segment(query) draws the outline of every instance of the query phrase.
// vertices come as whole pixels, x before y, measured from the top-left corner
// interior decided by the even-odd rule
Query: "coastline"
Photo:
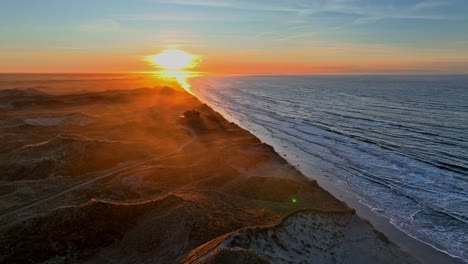
[[[265,260],[262,258],[257,259],[257,255],[261,255],[266,252],[258,251],[254,251],[256,255],[254,259],[247,257],[248,261],[244,262],[244,253],[243,249],[246,245],[239,245],[238,242],[232,242],[244,232],[249,233],[256,233],[247,238],[242,238],[241,241],[246,239],[251,240],[256,240],[260,229],[264,228],[269,234],[271,229],[277,229],[297,214],[307,213],[320,214],[328,214],[340,216],[351,216],[356,217],[356,221],[369,227],[371,232],[378,234],[378,240],[373,240],[373,243],[384,242],[391,249],[394,244],[387,239],[384,234],[380,237],[380,230],[371,225],[366,218],[362,218],[354,208],[349,207],[345,201],[342,201],[346,208],[337,210],[329,208],[325,209],[315,209],[309,208],[307,204],[302,205],[305,207],[299,207],[283,217],[276,223],[271,226],[249,226],[217,238],[208,242],[193,250],[182,259],[180,263],[217,263],[221,260],[221,263],[231,263],[230,257],[226,258],[225,254],[228,256],[234,252],[233,257],[240,258],[241,262],[231,262],[235,263],[261,263]],[[270,155],[279,159],[279,163],[284,163],[289,169],[299,173],[295,176],[304,184],[312,183],[316,184],[316,179],[304,175],[300,169],[294,166],[285,158],[271,146],[263,141],[253,133],[228,119],[217,110],[208,105],[209,102],[205,102],[195,95],[195,92],[190,94],[206,105],[205,109],[209,112],[213,112],[222,118],[223,122],[230,122],[245,133],[254,138],[271,150]],[[423,263],[427,263],[426,261],[414,255],[405,248],[398,248],[398,250],[393,253],[398,252],[400,259],[396,262],[407,263],[416,263],[414,257]],[[372,261],[376,261],[380,263],[396,261],[393,259],[386,259],[389,255],[380,259],[374,255],[371,261],[365,258],[358,260],[362,263],[373,263]],[[320,185],[316,185],[317,188],[331,195],[328,199],[335,200],[342,200],[337,198],[338,196],[324,188]],[[337,229],[339,230],[342,223],[331,223],[331,230]],[[367,249],[371,252],[378,249],[369,244]],[[348,259],[344,259],[345,263],[351,259],[356,259],[357,255],[353,255]],[[285,259],[276,260],[272,263],[282,263]],[[252,241],[246,244],[252,251]],[[226,247],[231,248],[237,248],[233,251],[226,251]],[[381,254],[386,255],[385,249],[376,254]],[[298,256],[293,257],[295,261],[300,261]],[[302,230],[296,234],[299,236],[304,231]],[[251,177],[259,177],[254,173]],[[360,227],[358,232],[364,231]],[[281,179],[283,176],[274,176]],[[283,245],[288,249],[288,244]],[[263,240],[259,243],[266,243]],[[287,232],[292,232],[289,228]],[[369,239],[362,237],[359,239]],[[237,250],[240,246],[241,250]],[[307,221],[312,221],[313,218]],[[282,241],[287,243],[289,241]],[[363,252],[358,253],[363,254]]]
[[[56,165],[48,163],[41,165],[45,175],[34,175],[34,177],[46,177],[37,182],[42,186],[50,182],[52,198],[23,208],[28,210],[20,211],[1,219],[0,262],[20,262],[29,259],[37,262],[52,260],[77,262],[76,263],[102,263],[104,260],[118,260],[123,263],[145,262],[147,259],[159,259],[161,263],[281,263],[286,261],[299,261],[302,258],[344,263],[351,257],[361,263],[419,263],[414,257],[387,239],[365,220],[355,214],[356,211],[289,163],[274,148],[264,143],[247,129],[243,129],[186,91],[157,86],[155,89],[107,90],[101,92],[80,92],[76,94],[49,96],[47,93],[28,90],[26,97],[21,90],[9,91],[12,96],[3,98],[14,103],[0,123],[5,124],[5,135],[19,133],[22,144],[24,140],[33,140],[38,143],[29,144],[26,152],[21,147],[12,152],[19,158],[29,160],[38,155],[64,149],[65,156],[59,158],[65,166],[59,173],[76,173],[69,177],[70,190],[54,194],[57,190],[63,190],[60,177],[55,177]],[[81,168],[75,164],[85,153],[122,153],[121,159],[86,174],[77,173],[74,168]],[[21,162],[19,168],[26,173],[19,175],[12,173],[14,186],[29,188],[36,178],[30,176],[39,173],[34,166],[25,168]],[[8,168],[18,167],[18,159],[7,159],[5,155],[2,165]],[[86,167],[104,162],[99,155],[85,162]],[[59,134],[51,140],[37,142],[37,136]],[[4,189],[12,188],[11,176],[5,175]],[[89,184],[79,184],[84,178]],[[61,133],[74,135],[64,137]],[[76,114],[67,114],[72,109]],[[134,163],[128,163],[129,160],[138,160]],[[92,115],[88,111],[101,113]]]
[[[320,187],[331,193],[334,197],[346,203],[351,207],[356,210],[356,214],[372,224],[376,229],[386,235],[392,241],[422,261],[422,263],[446,263],[461,264],[465,263],[462,259],[451,255],[447,252],[440,249],[407,233],[391,223],[390,219],[383,216],[379,215],[359,200],[354,194],[349,191],[337,188],[334,183],[325,177],[321,176],[317,170],[306,164],[299,159],[294,159],[294,152],[277,144],[264,135],[251,131],[239,120],[218,107],[211,105],[209,101],[202,98],[194,92],[192,94],[202,102],[207,104],[229,121],[235,123],[240,127],[248,131],[265,143],[272,146],[275,152],[286,160],[290,164],[294,164],[293,166],[303,174],[305,178],[315,180],[319,183]]]

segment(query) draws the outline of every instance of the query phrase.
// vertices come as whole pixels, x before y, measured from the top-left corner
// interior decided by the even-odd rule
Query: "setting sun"
[[[152,62],[157,65],[164,69],[177,70],[182,69],[194,67],[195,63],[194,58],[195,56],[186,52],[176,49],[168,49],[156,55],[152,56]]]

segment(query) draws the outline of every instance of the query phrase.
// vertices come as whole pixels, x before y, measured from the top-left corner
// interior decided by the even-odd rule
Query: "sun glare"
[[[159,69],[153,73],[159,78],[176,80],[180,85],[183,88],[188,92],[192,94],[190,90],[190,85],[187,80],[187,79],[191,77],[198,76],[198,73],[192,71],[201,61],[200,56],[196,55],[174,48],[169,48],[164,50],[158,54],[154,55],[145,56],[144,59],[146,61],[157,68]]]
[[[162,68],[172,70],[178,70],[182,69],[191,68],[195,66],[194,55],[188,53],[177,49],[168,49],[152,57],[152,60],[154,63]]]

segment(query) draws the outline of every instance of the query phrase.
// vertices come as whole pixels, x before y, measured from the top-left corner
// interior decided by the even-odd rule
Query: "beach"
[[[355,214],[355,210],[320,187],[316,181],[308,179],[276,152],[249,132],[230,122],[181,88],[164,86],[146,88],[92,92],[52,93],[54,81],[48,80],[49,92],[43,87],[2,90],[0,100],[9,104],[8,110],[2,112],[0,129],[4,144],[1,156],[2,188],[0,263],[16,263],[52,261],[56,263],[103,263],[111,261],[121,263],[282,263],[286,262],[297,263],[318,259],[326,263],[346,263],[351,259],[364,263],[419,263],[416,259]],[[119,82],[116,78],[81,80],[80,86]],[[54,80],[62,86],[67,80]]]

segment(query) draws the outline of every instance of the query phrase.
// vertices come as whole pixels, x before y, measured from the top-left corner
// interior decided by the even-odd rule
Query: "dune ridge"
[[[363,221],[355,215],[353,210],[344,211],[299,210],[283,217],[278,224],[264,227],[248,227],[223,236],[213,240],[193,250],[181,263],[307,263],[311,261],[322,263],[345,263],[351,260],[357,263],[414,263],[409,255],[401,252],[397,246],[389,241],[385,236],[377,231],[369,224]],[[235,261],[231,260],[230,254],[237,256]]]

